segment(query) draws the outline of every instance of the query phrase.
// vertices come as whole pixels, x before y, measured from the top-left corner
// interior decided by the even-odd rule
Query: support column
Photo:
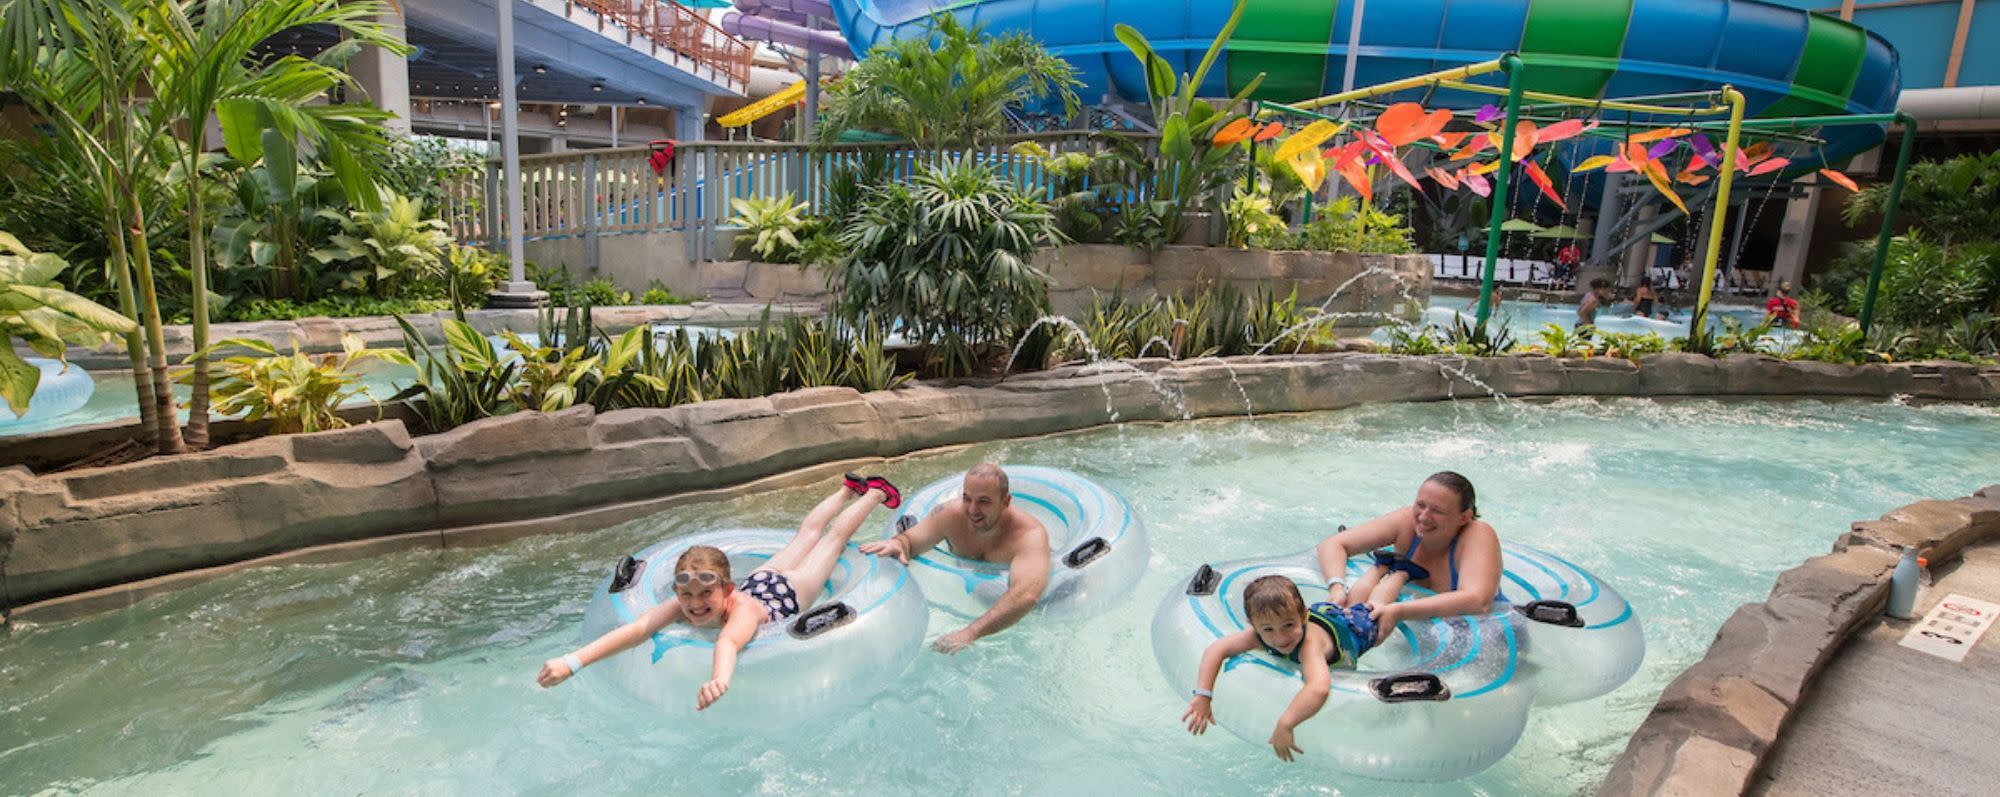
[[[408,135],[411,131],[410,119],[412,112],[408,62],[404,56],[375,47],[362,47],[348,62],[347,71],[357,82],[373,104],[395,115],[382,123],[384,128],[401,135]],[[383,13],[375,21],[396,39],[407,40],[405,25],[400,13],[392,9]]]
[[[1650,268],[1654,258],[1655,245],[1651,243],[1649,233],[1648,240],[1633,245],[1624,252],[1623,268],[1620,280],[1622,284],[1636,285],[1640,277],[1645,276]],[[1642,208],[1634,229],[1644,229],[1658,216],[1658,206],[1648,198]]]
[[[1594,225],[1593,246],[1588,261],[1594,264],[1608,264],[1612,256],[1611,249],[1617,243],[1615,228],[1624,211],[1623,197],[1624,175],[1620,173],[1606,174],[1606,180]]]
[[[700,141],[703,137],[703,110],[695,106],[672,106],[675,141],[686,142]]]
[[[1779,241],[1773,264],[1773,285],[1790,282],[1793,286],[1804,286],[1803,278],[1814,229],[1819,212],[1823,189],[1816,175],[1799,184],[1806,186],[1805,196],[1787,201],[1781,228]]]
[[[509,263],[508,279],[502,282],[488,298],[489,306],[508,308],[538,307],[547,302],[548,295],[525,278],[523,246],[524,229],[522,210],[524,204],[519,161],[520,151],[513,26],[513,0],[496,0],[497,45],[496,52],[501,100],[504,200],[504,241]]]

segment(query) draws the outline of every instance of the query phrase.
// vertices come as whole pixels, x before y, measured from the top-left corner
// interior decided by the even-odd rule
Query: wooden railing
[[[549,239],[591,234],[702,230],[724,224],[732,214],[730,199],[792,197],[817,213],[827,200],[826,177],[875,155],[884,158],[893,179],[909,179],[920,167],[969,154],[1007,178],[1029,188],[1051,188],[1049,176],[1039,160],[1010,152],[1014,143],[1034,140],[1053,153],[1103,151],[1110,139],[1091,133],[1063,132],[1020,135],[995,144],[967,150],[922,149],[906,143],[850,144],[822,148],[790,143],[682,142],[670,167],[657,174],[647,162],[647,147],[590,150],[521,157],[524,236],[529,239]],[[484,181],[486,201],[454,203],[458,215],[446,216],[460,240],[484,242],[500,228],[501,186],[496,163]],[[1136,183],[1128,176],[1111,178],[1126,187]],[[1115,205],[1131,197],[1105,197]]]
[[[690,8],[667,0],[566,0],[568,8],[582,8],[593,12],[601,18],[624,27],[657,46],[669,49],[728,76],[737,83],[748,85],[753,48],[741,39],[731,36]]]

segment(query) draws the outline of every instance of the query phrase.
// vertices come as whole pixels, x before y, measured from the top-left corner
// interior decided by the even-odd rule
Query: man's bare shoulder
[[[1017,509],[1010,508],[1007,520],[1009,531],[1008,545],[1012,556],[1016,557],[1038,551],[1047,552],[1050,548],[1047,530],[1041,522],[1030,513]]]

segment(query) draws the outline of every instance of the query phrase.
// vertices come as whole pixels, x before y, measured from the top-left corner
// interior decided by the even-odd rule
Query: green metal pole
[[[1501,228],[1506,216],[1506,200],[1510,173],[1513,169],[1512,152],[1514,145],[1516,124],[1522,100],[1525,66],[1519,57],[1511,53],[1501,58],[1501,66],[1508,76],[1508,89],[1499,157],[1501,165],[1496,171],[1495,185],[1493,190],[1482,282],[1476,317],[1477,328],[1484,330],[1490,315],[1495,282],[1497,262],[1502,236]]]
[[[1889,246],[1896,227],[1901,198],[1907,179],[1907,170],[1912,157],[1915,138],[1915,119],[1898,111],[1895,118],[1903,126],[1903,134],[1881,229],[1859,319],[1860,328],[1865,336],[1870,331],[1880,282],[1884,273]]]
[[[1717,179],[1717,191],[1706,249],[1702,281],[1695,310],[1690,322],[1689,340],[1699,340],[1705,327],[1707,313],[1716,279],[1718,261],[1733,180],[1735,175],[1741,129],[1745,112],[1745,97],[1733,87],[1725,87],[1723,93],[1730,106],[1730,118]]]

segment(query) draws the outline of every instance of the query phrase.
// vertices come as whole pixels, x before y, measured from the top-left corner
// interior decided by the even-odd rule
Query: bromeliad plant
[[[295,341],[292,354],[282,355],[269,342],[253,339],[231,339],[218,342],[208,350],[189,357],[184,364],[206,361],[210,369],[217,411],[249,421],[270,420],[270,434],[308,433],[349,426],[336,412],[341,405],[357,397],[375,398],[361,382],[355,367],[368,359],[394,359],[389,352],[368,349],[357,336],[343,335],[341,354],[305,355]],[[214,360],[218,349],[241,348],[253,353]]]
[[[750,249],[761,261],[774,263],[793,262],[798,258],[803,236],[807,231],[806,204],[794,201],[792,193],[786,193],[780,198],[732,198],[729,203],[736,214],[725,223],[742,228],[742,234],[753,237]]]

